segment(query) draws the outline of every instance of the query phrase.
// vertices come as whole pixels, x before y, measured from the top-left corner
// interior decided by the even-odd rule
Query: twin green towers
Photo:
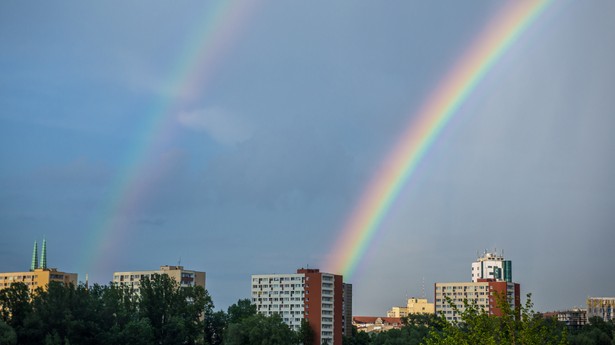
[[[39,263],[38,254],[38,248],[37,241],[34,242],[34,245],[31,264],[30,271],[33,271],[38,268],[45,269],[47,268],[46,242],[46,239],[43,239],[41,253],[40,261]]]

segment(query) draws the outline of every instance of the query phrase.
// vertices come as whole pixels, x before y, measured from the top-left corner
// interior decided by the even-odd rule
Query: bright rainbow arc
[[[132,147],[125,155],[121,170],[117,176],[102,208],[98,213],[86,244],[83,258],[82,269],[97,270],[103,263],[103,256],[114,253],[117,245],[127,236],[125,216],[136,210],[140,200],[145,194],[150,183],[140,180],[141,173],[146,170],[154,169],[154,176],[161,175],[161,171],[167,168],[154,155],[152,148],[169,135],[170,123],[182,103],[188,103],[194,99],[197,91],[203,92],[205,85],[211,78],[214,68],[233,41],[254,4],[220,1],[214,6],[206,6],[207,11],[192,36],[187,39],[179,58],[170,73],[169,86],[150,109],[148,118],[139,131]]]
[[[497,15],[449,73],[442,80],[403,133],[400,140],[379,169],[348,219],[342,232],[333,248],[333,252],[325,266],[328,272],[342,273],[347,280],[352,277],[361,261],[388,211],[428,150],[446,125],[488,72],[498,60],[516,40],[546,8],[552,0],[540,1],[512,1]]]

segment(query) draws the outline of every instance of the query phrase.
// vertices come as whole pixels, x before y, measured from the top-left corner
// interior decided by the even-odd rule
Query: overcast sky
[[[207,271],[207,286],[218,309],[249,296],[250,274],[293,273],[298,267],[322,267],[349,215],[407,123],[503,3],[478,1],[379,1],[239,2],[229,6],[203,1],[0,2],[0,272],[28,270],[33,242],[48,239],[48,265],[103,284],[111,280],[114,271],[145,270],[180,262],[188,269]],[[544,311],[584,305],[587,296],[615,296],[615,182],[615,1],[574,1],[554,1],[497,62],[439,136],[388,213],[354,277],[354,315],[384,315],[391,306],[405,304],[405,297],[426,295],[433,301],[433,282],[469,281],[471,264],[479,250],[498,248],[513,262],[513,279],[521,284],[522,294],[531,292],[537,309]]]

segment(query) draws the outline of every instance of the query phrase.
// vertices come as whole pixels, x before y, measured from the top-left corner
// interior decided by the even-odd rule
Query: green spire
[[[46,239],[43,239],[42,245],[41,256],[40,261],[39,268],[46,269],[47,267],[46,248]]]
[[[31,266],[30,270],[33,271],[37,268],[38,268],[37,263],[38,259],[37,242],[38,241],[34,241],[34,246],[33,250]]]

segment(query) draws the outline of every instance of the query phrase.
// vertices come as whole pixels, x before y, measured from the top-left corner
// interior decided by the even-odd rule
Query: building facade
[[[516,283],[510,283],[505,281],[485,280],[482,279],[477,282],[467,282],[435,283],[435,312],[446,317],[447,321],[460,321],[459,316],[455,311],[451,303],[456,307],[459,312],[465,311],[465,306],[464,301],[476,305],[479,309],[488,313],[489,315],[502,316],[502,312],[499,307],[496,295],[505,296],[512,307],[520,307],[520,285]]]
[[[356,327],[358,331],[362,332],[371,333],[379,333],[384,331],[388,331],[392,329],[401,329],[403,326],[402,319],[397,317],[389,317],[367,316],[355,316],[352,323]]]
[[[569,329],[574,330],[578,330],[587,324],[587,309],[575,308],[567,310],[551,312],[547,312],[542,314],[544,318],[554,318],[560,322],[564,323]]]
[[[502,254],[493,253],[485,251],[472,265],[472,282],[435,283],[435,291],[434,296],[436,313],[445,316],[448,321],[459,321],[460,317],[455,310],[461,312],[465,311],[465,302],[475,305],[481,310],[491,315],[502,316],[502,311],[499,307],[498,295],[506,298],[511,307],[520,307],[520,284],[512,282],[512,264],[510,260],[505,260]]]
[[[140,271],[118,272],[114,272],[113,279],[114,284],[129,286],[133,288],[138,294],[140,286],[140,280],[146,277],[149,278],[153,275],[156,274],[162,275],[163,274],[167,275],[179,283],[181,287],[197,286],[206,287],[206,273],[201,271],[187,270],[182,266],[170,266],[166,265],[164,266],[160,266],[160,270]]]
[[[485,251],[482,256],[478,257],[476,261],[472,265],[472,282],[478,282],[479,279],[493,279],[498,281],[503,280],[508,282],[512,282],[512,264],[510,260],[505,260],[503,254],[499,254],[496,252],[489,252]]]
[[[0,273],[0,289],[4,289],[10,287],[11,284],[16,283],[24,283],[32,293],[36,288],[40,287],[44,289],[52,282],[77,285],[78,281],[78,275],[75,273],[68,273],[59,271],[55,268],[35,268],[34,270],[25,272],[16,272]]]
[[[346,331],[351,330],[352,300],[352,285],[343,283],[342,275],[321,272],[317,269],[305,269],[301,268],[292,274],[274,274],[252,275],[251,286],[252,303],[256,305],[258,313],[269,316],[277,313],[292,330],[299,330],[303,318],[308,321],[315,334],[314,344],[319,345],[326,341],[331,345],[342,345],[342,336]]]
[[[615,320],[615,297],[589,297],[587,300],[587,318],[595,317],[599,317],[606,321]]]
[[[412,297],[407,300],[407,304],[405,307],[397,306],[392,307],[387,313],[387,317],[394,317],[399,318],[407,316],[410,314],[433,314],[435,311],[435,307],[434,303],[429,303],[426,298],[420,298]]]

